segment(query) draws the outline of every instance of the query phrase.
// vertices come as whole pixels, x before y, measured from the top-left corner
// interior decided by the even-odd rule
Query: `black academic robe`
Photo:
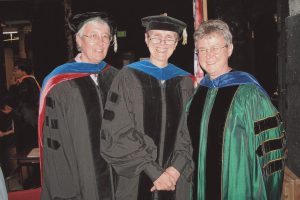
[[[177,132],[179,125],[181,116],[184,111],[184,106],[193,93],[193,83],[191,78],[187,76],[178,76],[167,80],[163,83],[159,80],[143,72],[133,69],[125,67],[119,73],[115,79],[110,90],[105,108],[101,133],[101,153],[106,160],[111,164],[118,175],[116,181],[116,200],[148,200],[152,199],[169,200],[174,199],[183,200],[189,198],[190,191],[190,177],[193,170],[193,165],[191,155],[191,148],[189,136]],[[168,191],[151,193],[150,190],[154,182],[163,172],[169,166],[175,167],[181,174],[180,178],[176,186],[176,192]]]
[[[9,175],[11,164],[9,161],[9,154],[10,148],[14,147],[15,143],[15,134],[13,133],[2,137],[0,137],[0,164],[5,178],[6,177]],[[7,114],[0,112],[0,131],[5,132],[12,129],[12,117],[11,113]]]
[[[70,80],[64,81],[54,86],[48,94],[46,98],[45,118],[43,129],[43,178],[41,199],[45,200],[52,199],[93,200],[109,200],[113,199],[112,185],[110,176],[111,172],[109,167],[99,154],[100,144],[100,132],[103,109],[105,102],[107,93],[113,78],[117,72],[116,68],[110,67],[98,74],[99,88],[95,83],[90,76],[86,76]]]
[[[13,110],[14,129],[16,136],[16,146],[17,152],[23,152],[35,147],[38,147],[38,139],[37,128],[38,118],[39,96],[39,87],[37,84],[35,79],[31,77],[28,77],[23,79],[21,83],[14,85],[10,87],[9,96],[9,103]]]

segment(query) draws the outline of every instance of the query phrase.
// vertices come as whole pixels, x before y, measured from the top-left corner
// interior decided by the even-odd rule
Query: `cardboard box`
[[[287,167],[285,167],[284,178],[283,189],[282,196],[282,200],[300,200],[300,179]]]

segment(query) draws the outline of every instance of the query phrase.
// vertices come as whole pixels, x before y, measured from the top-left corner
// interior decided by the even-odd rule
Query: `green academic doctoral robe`
[[[246,84],[217,88],[199,87],[190,105],[188,114],[187,127],[190,132],[194,150],[194,160],[196,165],[196,169],[194,177],[194,199],[201,200],[225,199],[232,200],[236,200],[255,199],[259,200],[268,199],[276,200],[281,198],[284,164],[285,158],[286,136],[281,119],[278,112],[271,102],[268,96],[261,91],[255,84]]]

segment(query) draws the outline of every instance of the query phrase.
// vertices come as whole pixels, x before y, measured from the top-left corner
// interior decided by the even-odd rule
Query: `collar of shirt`
[[[91,74],[90,76],[95,83],[97,86],[98,84],[98,75],[96,74]]]
[[[95,83],[97,86],[98,84],[98,75],[96,74],[91,74],[90,76]],[[78,53],[76,57],[73,59],[77,62],[82,62],[81,57],[82,54],[80,53]]]

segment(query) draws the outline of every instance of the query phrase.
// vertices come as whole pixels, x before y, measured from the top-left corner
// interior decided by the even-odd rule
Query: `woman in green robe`
[[[188,106],[187,119],[182,131],[190,133],[194,151],[195,172],[194,177],[194,199],[201,200],[227,199],[232,200],[261,199],[280,199],[281,195],[286,153],[286,136],[280,116],[277,110],[272,104],[266,92],[250,74],[232,69],[228,64],[228,60],[233,50],[232,37],[227,24],[220,20],[209,20],[200,25],[199,29],[194,33],[195,45],[200,65],[207,73],[201,82],[199,87],[195,93],[193,99]]]

